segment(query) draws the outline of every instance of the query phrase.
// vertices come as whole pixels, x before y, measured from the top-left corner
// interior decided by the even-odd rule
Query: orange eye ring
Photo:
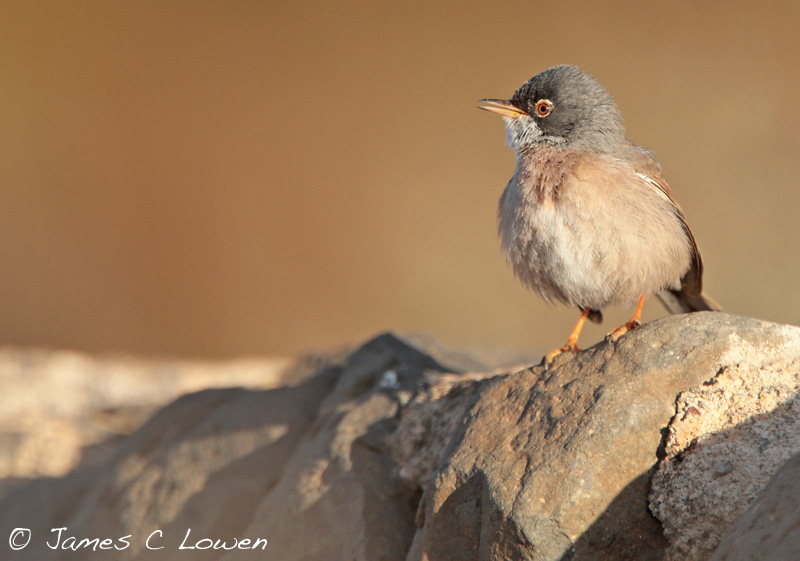
[[[553,103],[549,100],[545,99],[540,99],[542,100],[537,101],[534,107],[534,111],[537,117],[547,117],[552,111],[553,107]]]

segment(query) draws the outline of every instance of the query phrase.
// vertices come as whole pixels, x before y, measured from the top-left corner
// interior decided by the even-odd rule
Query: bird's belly
[[[641,294],[652,294],[677,282],[689,266],[690,252],[684,235],[663,236],[663,228],[682,228],[677,220],[666,223],[649,217],[648,206],[632,200],[629,220],[619,223],[620,209],[604,208],[603,200],[596,200],[591,210],[571,208],[569,212],[564,212],[564,206],[551,201],[535,202],[519,199],[519,193],[507,193],[501,206],[499,230],[508,259],[518,277],[547,301],[600,309],[610,305],[632,306]]]

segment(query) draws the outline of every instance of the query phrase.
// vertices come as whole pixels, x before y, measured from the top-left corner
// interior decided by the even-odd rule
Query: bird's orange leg
[[[638,304],[634,313],[628,322],[616,329],[606,335],[606,340],[613,342],[617,341],[622,336],[632,330],[641,326],[641,315],[645,297],[643,293],[640,297]]]
[[[564,352],[571,351],[569,352],[577,353],[581,351],[577,346],[577,342],[585,322],[591,310],[589,307],[583,309],[579,319],[572,331],[564,347],[556,349],[545,355],[543,362],[548,366],[556,356]]]

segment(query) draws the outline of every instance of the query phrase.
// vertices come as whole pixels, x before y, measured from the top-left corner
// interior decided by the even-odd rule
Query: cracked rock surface
[[[662,560],[699,542],[691,533],[695,521],[670,502],[695,498],[715,483],[717,502],[699,502],[688,509],[712,522],[714,539],[694,549],[707,557],[736,518],[749,507],[789,453],[789,426],[772,423],[756,427],[753,420],[797,419],[792,403],[796,362],[800,357],[800,329],[718,313],[701,313],[665,318],[648,324],[611,344],[604,342],[578,355],[560,354],[551,367],[502,368],[421,340],[382,334],[341,359],[330,360],[298,383],[275,389],[211,389],[182,397],[160,410],[101,461],[84,462],[65,476],[32,478],[0,496],[0,537],[19,527],[29,527],[36,538],[13,559],[94,559],[98,552],[53,550],[45,545],[52,528],[67,527],[70,535],[91,538],[129,535],[130,545],[113,558],[154,560],[145,538],[159,530],[159,560],[186,559],[187,551],[178,549],[190,527],[193,540],[266,537],[269,546],[257,551],[207,549],[188,552],[191,559],[232,561],[246,559],[391,561],[548,560]],[[724,454],[698,455],[724,437],[731,446],[774,459],[745,464]],[[695,462],[707,472],[686,469]]]
[[[800,454],[795,454],[777,472],[757,499],[723,535],[720,543],[710,561],[759,561],[765,559],[776,561],[792,561],[797,559],[800,551],[800,488],[797,483],[800,479]]]
[[[751,354],[749,361],[741,358],[733,365],[723,367],[715,377],[703,385],[681,393],[677,403],[677,414],[670,424],[666,446],[667,455],[653,478],[650,499],[651,510],[664,524],[665,532],[671,543],[667,560],[693,559],[701,561],[708,558],[718,545],[722,535],[758,496],[781,465],[800,450],[800,360],[778,360],[763,365],[752,359],[758,354]]]

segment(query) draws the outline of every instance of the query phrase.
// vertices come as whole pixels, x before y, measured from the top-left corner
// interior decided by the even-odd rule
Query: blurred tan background
[[[800,324],[798,209],[800,205],[799,3],[705,2],[640,3],[578,2],[444,2],[107,2],[5,2],[0,13],[0,343],[211,357],[245,354],[287,354],[357,342],[382,329],[430,332],[449,344],[548,350],[562,343],[578,316],[574,310],[551,308],[521,287],[505,264],[495,232],[495,204],[515,165],[499,118],[474,109],[479,97],[506,97],[534,73],[557,63],[575,63],[596,76],[612,93],[625,115],[629,138],[656,151],[704,252],[707,290],[730,311],[778,322]],[[608,312],[605,325],[587,329],[582,342],[591,345],[631,311]],[[664,314],[654,300],[646,308],[645,320]]]

